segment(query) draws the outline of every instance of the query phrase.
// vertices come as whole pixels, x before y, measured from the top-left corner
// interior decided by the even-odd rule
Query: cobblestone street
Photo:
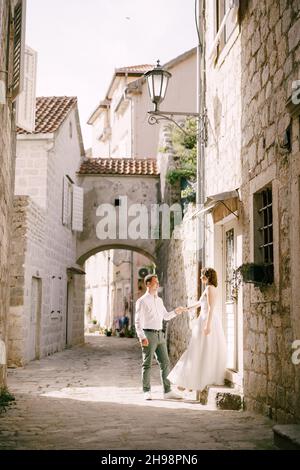
[[[153,401],[144,402],[140,386],[140,349],[136,340],[124,338],[88,336],[84,346],[70,349],[41,360],[33,362],[23,368],[10,370],[8,382],[10,391],[15,395],[16,402],[0,419],[0,449],[171,449],[272,449],[272,422],[266,418],[245,412],[227,411],[213,411],[188,398],[181,402],[163,400],[159,377],[159,370],[156,364],[153,369]]]

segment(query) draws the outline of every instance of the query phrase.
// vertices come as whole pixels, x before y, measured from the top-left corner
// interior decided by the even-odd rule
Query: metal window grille
[[[259,249],[261,253],[261,258],[263,262],[268,264],[272,264],[274,260],[273,253],[273,222],[272,199],[272,188],[267,188],[261,192],[261,206],[258,211],[260,216],[260,224],[259,231],[261,236],[260,238],[261,242],[259,246]]]

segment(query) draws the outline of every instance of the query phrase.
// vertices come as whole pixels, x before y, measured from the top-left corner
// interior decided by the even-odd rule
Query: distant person
[[[217,297],[217,274],[215,270],[211,268],[203,268],[201,272],[201,279],[205,289],[198,302],[185,310],[201,307],[200,315],[193,323],[191,340],[186,351],[185,351],[168,376],[168,379],[182,391],[186,389],[198,391],[203,391],[209,385],[217,385],[224,384],[226,364],[226,342],[220,315],[215,308]]]
[[[170,365],[165,337],[163,329],[163,320],[169,320],[175,317],[184,311],[184,307],[177,307],[175,311],[167,312],[162,300],[157,294],[159,282],[156,274],[149,274],[144,279],[145,285],[147,290],[145,294],[136,301],[136,308],[135,323],[137,335],[141,344],[143,361],[142,366],[142,380],[144,396],[145,400],[151,400],[151,370],[153,355],[157,359],[161,372],[161,378],[163,386],[165,399],[180,399],[181,396],[172,391],[170,382],[167,377],[169,373],[169,369]]]
[[[120,336],[126,336],[127,332],[128,334],[129,324],[129,320],[128,316],[124,313],[122,317],[120,319]]]
[[[125,314],[124,314],[121,320],[122,324],[122,330],[123,328],[126,332],[128,330],[129,324],[129,319],[127,315]]]

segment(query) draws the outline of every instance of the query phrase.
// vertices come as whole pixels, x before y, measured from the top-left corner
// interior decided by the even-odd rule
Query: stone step
[[[275,425],[273,428],[273,432],[274,442],[275,446],[281,449],[288,450],[300,450],[300,424],[289,424],[285,425]]]
[[[235,410],[243,410],[243,397],[241,393],[236,389],[232,387],[226,386],[210,386],[205,391],[200,393],[200,403],[204,405],[208,405],[212,409]]]

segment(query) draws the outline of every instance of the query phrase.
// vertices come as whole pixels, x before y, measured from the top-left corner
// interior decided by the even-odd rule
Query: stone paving
[[[168,450],[191,449],[273,449],[272,421],[262,416],[246,412],[213,410],[208,406],[202,406],[188,396],[181,401],[163,400],[157,363],[153,368],[153,401],[144,402],[140,384],[140,370],[141,356],[139,344],[136,339],[96,336],[86,336],[86,345],[66,350],[41,360],[32,362],[23,368],[9,370],[8,385],[11,392],[15,395],[16,403],[0,417],[0,449],[76,449],[81,450],[94,449],[131,449]]]

